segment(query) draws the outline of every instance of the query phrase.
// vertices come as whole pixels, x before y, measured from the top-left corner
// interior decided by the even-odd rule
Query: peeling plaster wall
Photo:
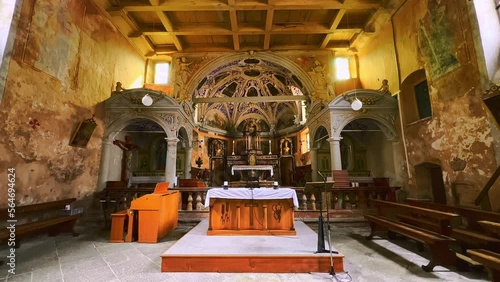
[[[404,187],[409,197],[416,197],[420,193],[416,186],[414,166],[423,163],[431,163],[440,165],[442,169],[448,204],[453,204],[451,186],[454,181],[472,181],[482,189],[497,167],[491,128],[491,119],[487,118],[485,107],[481,99],[480,74],[473,43],[471,27],[466,0],[444,0],[438,5],[446,5],[444,16],[436,19],[446,19],[451,27],[451,44],[457,64],[454,68],[437,75],[430,69],[429,60],[419,45],[418,33],[430,5],[438,3],[434,0],[424,1],[408,0],[394,17],[396,50],[399,60],[397,64],[402,82],[409,75],[418,69],[425,68],[429,86],[432,110],[432,118],[404,126],[408,151],[409,167],[411,177],[406,176]],[[365,56],[360,56],[361,70],[374,66],[379,60],[370,58],[371,52],[383,54],[382,48],[386,45],[380,41],[393,39],[382,34],[376,41],[360,52]],[[495,187],[490,193],[490,200],[493,210],[500,210],[500,196],[499,187]],[[375,78],[361,71],[361,77],[367,85],[373,84]]]
[[[7,179],[6,168],[16,168],[16,200],[21,204],[35,203],[70,197],[83,198],[91,195],[95,191],[100,162],[101,144],[104,127],[103,119],[104,113],[102,102],[108,98],[117,81],[121,81],[125,88],[141,82],[145,62],[134,50],[96,6],[89,0],[24,0],[22,8],[12,58],[8,72],[3,100],[0,106],[0,118],[3,122],[0,131],[0,179]],[[79,123],[95,115],[97,126],[86,148],[68,146],[71,137]],[[0,199],[0,207],[6,206],[7,200],[3,195]]]

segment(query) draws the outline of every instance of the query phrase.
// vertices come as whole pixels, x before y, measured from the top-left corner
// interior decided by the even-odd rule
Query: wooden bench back
[[[462,219],[462,223],[466,228],[471,229],[481,229],[480,224],[478,224],[478,221],[489,221],[496,222],[500,223],[500,213],[498,213],[463,207],[445,205],[422,201],[416,200],[408,199],[404,201],[413,206],[453,213],[460,215]]]
[[[16,218],[23,217],[29,215],[40,214],[45,212],[54,211],[59,211],[64,209],[66,205],[68,205],[76,201],[76,198],[70,198],[48,202],[28,205],[20,205],[15,207],[15,212]],[[6,220],[8,216],[8,208],[0,209],[0,220]]]
[[[460,217],[458,214],[446,212],[403,204],[393,202],[378,200],[370,200],[370,204],[377,207],[378,214],[390,218],[397,219],[403,222],[409,223],[438,233],[447,235],[451,233],[451,227],[460,225]]]

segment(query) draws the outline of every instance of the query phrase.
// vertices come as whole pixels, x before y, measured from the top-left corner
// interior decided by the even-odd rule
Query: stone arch
[[[108,138],[112,140],[115,135],[119,133],[125,127],[134,123],[134,120],[141,119],[146,119],[154,122],[161,126],[169,138],[173,137],[171,131],[165,122],[165,121],[158,117],[158,116],[147,113],[126,113],[121,116],[106,127],[106,131],[103,138]]]
[[[181,128],[185,128],[188,144],[191,144],[192,135],[192,131],[194,124],[191,117],[186,113],[185,109],[172,98],[159,91],[142,88],[113,92],[111,97],[103,103],[106,109],[105,124],[105,128],[103,138],[103,144],[98,184],[100,188],[104,188],[106,182],[109,178],[109,170],[108,166],[112,157],[112,142],[118,133],[127,126],[132,124],[139,119],[143,119],[151,121],[155,123],[165,132],[167,145],[167,156],[165,168],[165,178],[172,186],[175,182],[175,173],[176,169],[175,158],[177,153],[178,131]],[[154,103],[150,106],[146,106],[142,104],[142,99],[145,95],[149,95]]]
[[[354,120],[364,118],[373,120],[381,129],[389,141],[398,141],[398,136],[395,124],[398,112],[398,104],[395,98],[385,93],[374,90],[360,89],[362,90],[350,90],[332,100],[329,104],[331,126],[330,137],[339,138],[343,128],[348,124]],[[363,105],[362,109],[357,111],[352,110],[350,102],[356,98],[362,101]]]
[[[306,92],[304,95],[311,95],[314,91],[314,87],[307,73],[294,62],[288,58],[271,53],[263,52],[257,52],[252,55],[242,52],[240,53],[222,56],[212,61],[199,69],[192,77],[189,82],[187,89],[187,93],[193,98],[195,94],[198,83],[204,79],[211,71],[220,67],[229,62],[246,59],[248,58],[263,59],[270,61],[287,69],[299,78]]]
[[[321,124],[320,124],[316,127],[315,127],[313,131],[309,131],[313,134],[310,134],[311,138],[312,138],[311,143],[311,147],[313,147],[313,143],[320,138],[321,138],[321,136],[317,136],[322,132],[320,131],[325,130],[328,137],[331,137],[331,135],[327,125]]]

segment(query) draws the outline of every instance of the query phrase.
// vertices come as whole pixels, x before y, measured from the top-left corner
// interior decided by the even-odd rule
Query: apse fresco
[[[201,80],[197,87],[193,98],[254,98],[263,97],[262,101],[242,102],[233,101],[200,104],[198,107],[200,123],[207,128],[223,130],[230,134],[240,132],[243,122],[254,117],[261,123],[262,131],[284,130],[288,127],[295,127],[295,121],[301,113],[301,101],[266,101],[265,97],[288,96],[303,96],[303,87],[288,69],[264,59],[248,58],[229,62],[213,70],[208,76]]]

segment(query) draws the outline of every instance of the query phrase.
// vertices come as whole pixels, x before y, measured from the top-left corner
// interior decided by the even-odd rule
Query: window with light
[[[169,80],[169,72],[170,64],[168,63],[156,63],[155,66],[155,72],[154,83],[157,84],[167,84]]]
[[[348,58],[340,57],[336,58],[335,58],[334,62],[335,68],[335,75],[337,80],[341,80],[350,79],[349,62]]]

